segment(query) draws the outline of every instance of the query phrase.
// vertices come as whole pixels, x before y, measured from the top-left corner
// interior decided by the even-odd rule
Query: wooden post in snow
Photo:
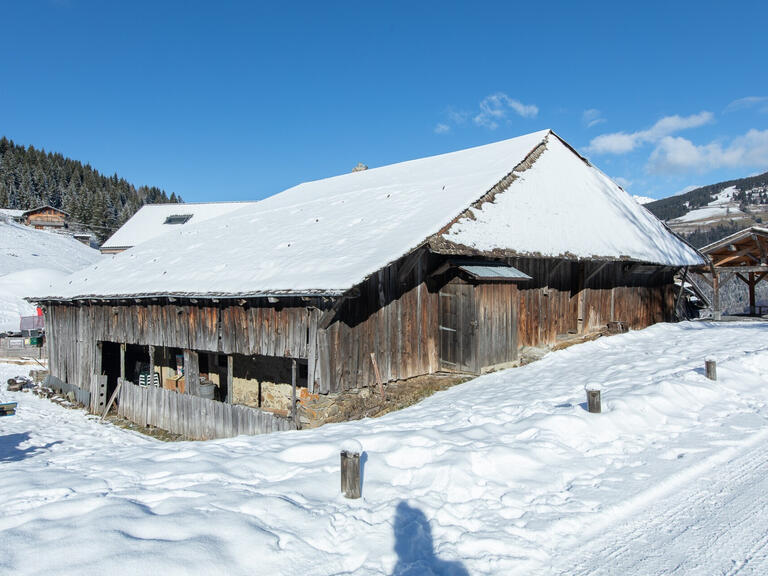
[[[360,498],[361,493],[360,486],[360,453],[347,450],[341,450],[341,490],[345,497],[352,499]]]
[[[601,390],[599,386],[593,385],[588,385],[586,388],[588,412],[593,413],[601,413]]]
[[[756,313],[755,288],[756,284],[755,279],[755,273],[750,271],[748,275],[749,283],[748,281],[749,293],[749,297],[750,315],[755,315]]]
[[[125,356],[126,354],[126,344],[121,342],[120,347],[120,378],[125,380],[126,376]]]
[[[705,365],[706,377],[711,380],[717,380],[716,365],[716,361],[713,359],[705,359]]]

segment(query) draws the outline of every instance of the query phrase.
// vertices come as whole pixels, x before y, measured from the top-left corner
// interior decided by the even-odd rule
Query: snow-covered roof
[[[6,216],[10,218],[19,218],[23,215],[25,211],[20,209],[0,208],[0,216]]]
[[[444,238],[481,251],[500,249],[538,256],[613,259],[624,258],[667,265],[703,264],[702,256],[671,233],[617,185],[585,161],[548,129],[492,144],[302,184],[222,217],[184,226],[71,276],[66,282],[39,292],[36,299],[105,298],[152,296],[230,296],[343,293],[383,267],[421,245],[451,225]],[[499,183],[506,180],[518,168],[508,187],[474,211],[474,218],[456,219]],[[547,147],[532,164],[524,162],[543,145]]]
[[[165,223],[169,217],[180,216],[192,216],[181,224],[193,224],[233,212],[247,206],[253,205],[255,202],[213,202],[211,203],[182,203],[150,204],[142,206],[139,210],[102,245],[102,249],[123,249],[130,248],[158,236],[177,229],[180,224],[169,223]]]

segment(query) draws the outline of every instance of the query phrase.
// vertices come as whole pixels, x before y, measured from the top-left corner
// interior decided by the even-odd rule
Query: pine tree
[[[65,157],[60,154],[17,145],[7,137],[0,137],[0,207],[28,209],[47,204],[67,211],[73,223],[80,223],[86,227],[92,226],[95,233],[102,238],[106,238],[128,219],[145,203],[183,202],[181,198],[173,193],[170,199],[164,190],[154,187],[141,186],[137,188],[117,175],[104,176],[90,166]]]

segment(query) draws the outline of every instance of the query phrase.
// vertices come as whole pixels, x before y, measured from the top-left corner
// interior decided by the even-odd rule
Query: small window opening
[[[165,219],[164,224],[173,225],[184,224],[192,218],[193,214],[180,214],[176,215],[170,215]]]

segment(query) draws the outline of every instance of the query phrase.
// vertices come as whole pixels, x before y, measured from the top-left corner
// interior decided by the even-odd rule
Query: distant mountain
[[[671,229],[693,245],[700,248],[750,226],[768,221],[768,172],[759,175],[722,182],[701,187],[646,204],[646,208],[666,222]],[[748,308],[748,291],[746,285],[734,275],[726,275],[722,280],[720,288],[721,307],[725,313],[742,313]],[[768,284],[760,282],[757,286],[756,294],[757,304],[768,304]],[[689,280],[696,282],[700,288],[711,300],[712,288],[695,276]]]
[[[647,208],[659,218],[667,222],[672,230],[684,236],[698,247],[748,226],[761,223],[768,218],[768,172],[762,174],[700,187],[684,193],[672,196],[646,204]]]
[[[0,140],[0,208],[29,209],[47,204],[64,210],[70,214],[73,228],[91,231],[102,241],[110,236],[144,204],[151,203],[182,202],[181,198],[172,193],[169,198],[165,191],[155,187],[141,186],[137,187],[116,175],[104,176],[87,164],[60,155],[16,144],[3,136]]]
[[[655,199],[645,196],[633,195],[632,197],[638,204],[643,205],[648,204],[655,201]]]

